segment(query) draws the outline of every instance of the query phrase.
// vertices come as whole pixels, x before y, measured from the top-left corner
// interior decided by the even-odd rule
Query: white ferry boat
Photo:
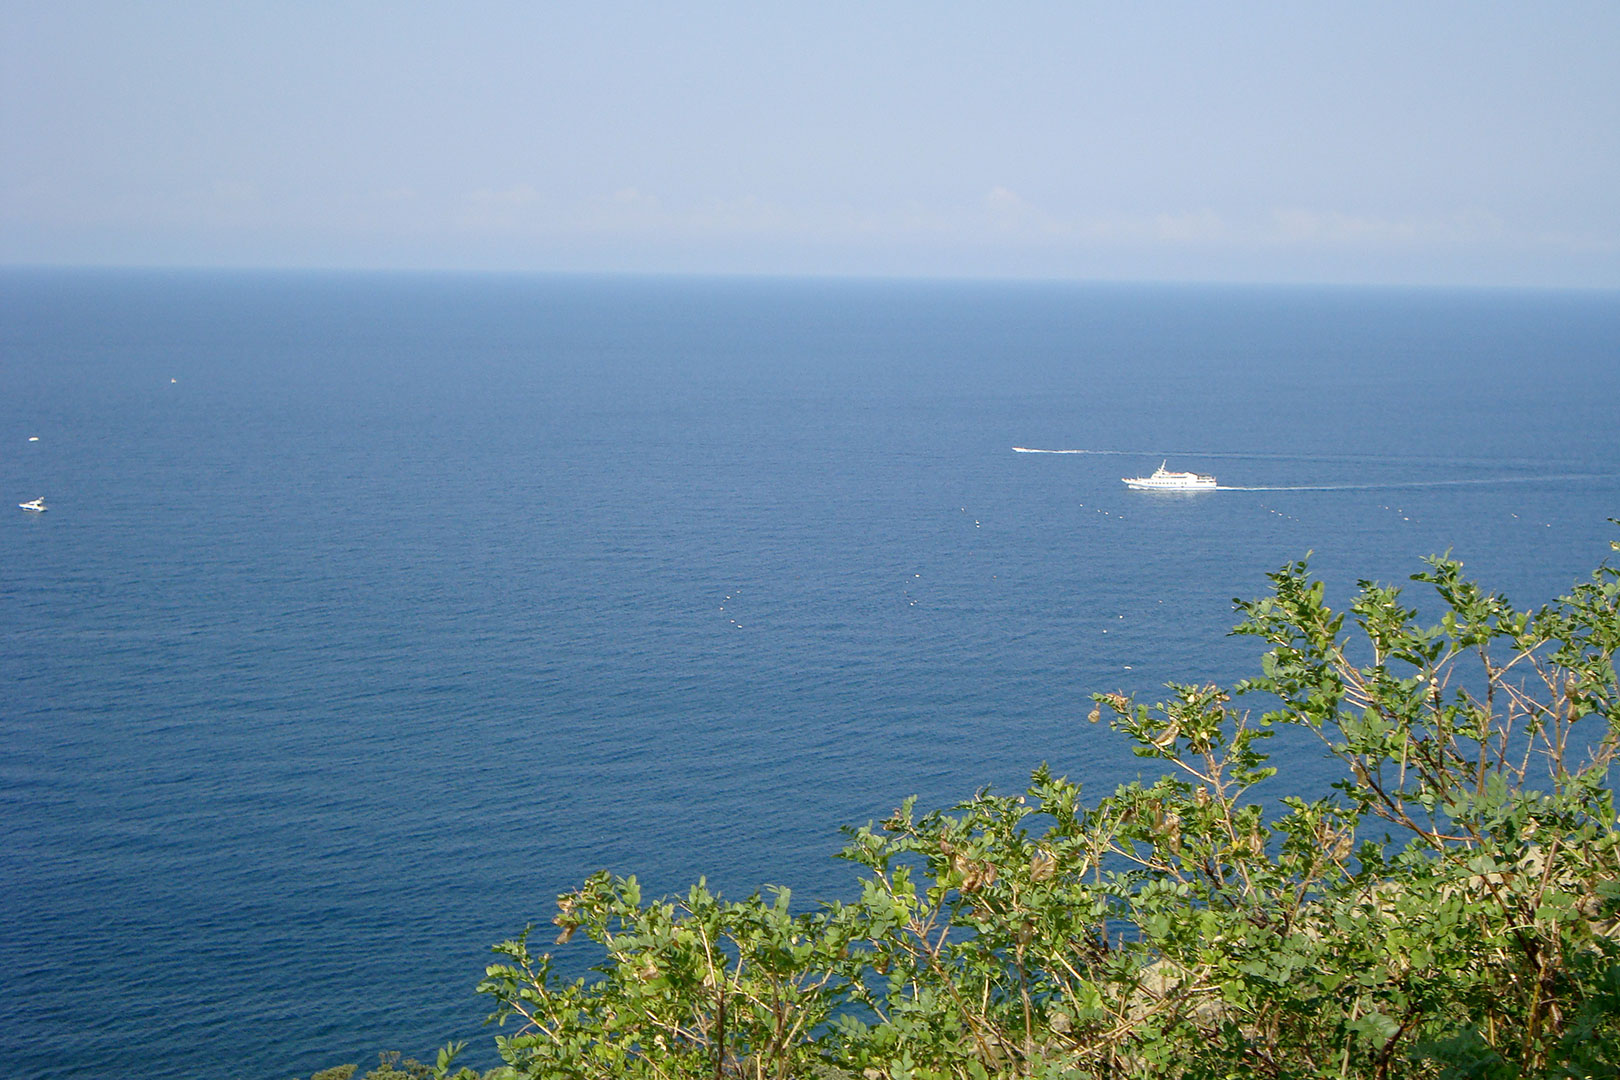
[[[1122,482],[1132,489],[1158,491],[1183,491],[1212,490],[1216,488],[1218,482],[1214,476],[1167,470],[1167,460],[1149,477],[1122,478]]]
[[[29,512],[40,513],[45,512],[47,509],[43,496],[38,498],[18,504],[19,508]]]

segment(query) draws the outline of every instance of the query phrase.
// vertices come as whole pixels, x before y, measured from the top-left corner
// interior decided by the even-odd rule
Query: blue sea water
[[[555,896],[598,867],[639,874],[655,893],[680,890],[699,876],[732,894],[779,882],[804,900],[848,891],[836,826],[882,816],[908,794],[946,806],[985,784],[1014,789],[1041,760],[1100,794],[1141,767],[1115,734],[1084,722],[1091,692],[1240,677],[1254,671],[1257,642],[1228,636],[1232,598],[1262,594],[1267,572],[1308,552],[1339,603],[1360,576],[1399,582],[1444,549],[1523,605],[1552,599],[1606,556],[1620,510],[1620,294],[773,280],[3,270],[0,286],[0,1075],[284,1078],[395,1047],[424,1057],[449,1037],[472,1038],[474,1063],[493,1064],[474,986],[492,943],[551,916]],[[1242,489],[1171,497],[1129,492],[1118,481],[1168,461]],[[1301,787],[1325,777],[1310,747],[1282,745]],[[48,514],[9,509],[43,494]]]

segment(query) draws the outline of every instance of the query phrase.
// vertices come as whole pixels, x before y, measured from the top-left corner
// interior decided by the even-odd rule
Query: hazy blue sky
[[[506,3],[82,2],[0,1],[0,262],[900,274],[1138,279],[1620,285],[1620,3],[1091,4],[1087,3]]]

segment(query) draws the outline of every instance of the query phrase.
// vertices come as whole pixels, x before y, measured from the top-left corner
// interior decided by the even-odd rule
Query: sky
[[[540,2],[109,2],[0,0],[0,264],[357,268],[1537,286],[1620,288],[1620,3],[998,3]]]

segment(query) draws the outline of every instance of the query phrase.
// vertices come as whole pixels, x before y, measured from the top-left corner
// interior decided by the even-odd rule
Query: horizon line
[[[54,262],[0,262],[0,273],[29,272],[109,272],[203,274],[307,274],[409,277],[643,279],[836,282],[1136,287],[1337,290],[1459,292],[1620,293],[1620,284],[1545,284],[1366,280],[1284,280],[1259,278],[1101,277],[1024,274],[935,273],[654,269],[611,269],[222,263]]]

